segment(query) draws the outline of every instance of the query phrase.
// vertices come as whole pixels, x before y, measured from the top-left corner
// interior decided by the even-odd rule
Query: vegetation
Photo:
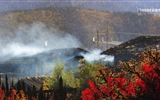
[[[59,62],[57,62],[55,67],[54,67],[52,76],[51,77],[47,77],[44,83],[46,88],[47,85],[48,87],[48,89],[57,89],[57,87],[59,83],[59,78],[62,77],[63,81],[63,85],[67,87],[74,88],[78,88],[79,86],[79,79],[77,78],[75,78],[73,71],[69,70],[65,70],[63,65]]]
[[[23,90],[20,90],[20,92],[17,92],[15,89],[11,88],[10,93],[7,93],[5,90],[4,91],[0,85],[0,100],[26,100],[25,94]]]
[[[144,35],[149,33],[152,34],[157,34],[158,36],[160,25],[158,22],[160,21],[160,15],[144,14],[140,15],[136,13],[130,12],[103,12],[94,10],[90,10],[78,9],[74,7],[72,8],[68,8],[64,9],[60,8],[50,9],[32,10],[28,11],[17,11],[0,15],[2,22],[4,22],[2,29],[5,30],[4,26],[5,28],[6,26],[7,32],[4,31],[2,36],[10,38],[8,40],[8,41],[15,35],[14,30],[18,29],[19,26],[23,23],[31,24],[38,21],[43,22],[47,27],[52,28],[58,29],[68,33],[70,33],[74,35],[81,40],[82,43],[88,45],[86,46],[94,48],[94,44],[90,41],[87,41],[92,39],[90,38],[96,35],[97,28],[101,34],[101,32],[104,32],[109,33],[108,36],[111,42],[110,37],[114,40],[118,40],[125,41],[130,37],[137,36],[137,34],[144,34]],[[13,31],[13,32],[8,31],[8,29]],[[43,35],[43,32],[39,33]],[[25,38],[24,41],[26,41]]]
[[[118,69],[121,71],[117,72],[113,71],[115,70],[101,69],[97,77],[103,78],[101,79],[105,80],[105,84],[98,85],[97,86],[96,81],[90,80],[88,80],[89,87],[82,91],[82,96],[80,97],[84,100],[94,100],[109,99],[113,100],[118,99],[138,99],[147,100],[145,99],[155,100],[160,99],[160,74],[160,53],[157,51],[146,51],[139,56],[139,61],[132,60],[128,62],[124,62],[119,65],[121,68]]]
[[[130,100],[131,99],[135,100],[139,99],[144,100],[148,99],[151,100],[159,100],[160,98],[160,63],[160,52],[156,50],[155,51],[147,50],[149,51],[145,51],[140,55],[138,56],[138,60],[131,59],[129,62],[121,62],[118,66],[114,67],[110,67],[104,66],[100,63],[96,64],[90,64],[86,62],[83,62],[81,66],[78,70],[76,74],[69,70],[65,70],[63,65],[59,62],[57,62],[56,67],[54,67],[52,76],[51,77],[47,77],[42,86],[42,90],[39,90],[39,94],[36,94],[37,92],[34,86],[33,87],[32,91],[29,89],[25,90],[21,83],[17,83],[17,89],[15,89],[11,86],[9,90],[8,86],[9,88],[8,79],[6,75],[5,81],[8,89],[5,89],[4,84],[3,83],[0,87],[0,100],[25,100],[31,98],[36,100],[39,98],[44,97],[43,92],[44,91],[50,92],[49,93],[46,99],[51,97],[53,98],[52,92],[55,90],[54,93],[59,93],[64,96],[64,98],[73,98],[77,100],[81,98],[81,99],[86,100],[98,100],[107,99],[111,100],[120,99]],[[76,91],[72,90],[74,92],[70,92],[72,95],[66,93],[66,88],[75,89],[76,87]],[[28,96],[28,92],[29,93],[33,94],[30,96]],[[54,98],[58,98],[60,97],[56,97]],[[62,87],[64,86],[65,88]],[[61,88],[62,90],[59,89]],[[60,94],[55,94],[58,95]]]
[[[98,80],[96,77],[97,70],[100,69],[104,68],[106,66],[103,66],[100,62],[97,64],[91,64],[87,62],[83,62],[83,64],[78,70],[78,74],[77,72],[78,76],[78,77],[80,81],[80,89],[83,89],[87,87],[89,85],[85,82],[87,82],[87,80],[91,79],[95,81],[99,81]]]

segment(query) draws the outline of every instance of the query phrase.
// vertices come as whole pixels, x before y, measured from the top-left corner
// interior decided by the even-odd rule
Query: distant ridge
[[[87,10],[81,9],[74,7],[66,7],[64,8],[54,8],[34,10],[22,11],[15,11],[13,12],[0,14],[0,44],[6,44],[12,41],[14,37],[19,26],[25,23],[26,24],[30,25],[35,22],[41,22],[45,24],[47,28],[54,28],[63,31],[72,35],[78,38],[83,45],[88,48],[95,48],[95,44],[93,43],[92,38],[96,36],[97,30],[100,32],[108,32],[109,41],[110,40],[123,42],[140,35],[139,34],[143,35],[148,34],[159,35],[160,31],[160,22],[159,24],[160,19],[160,15],[153,15],[149,14],[143,15],[138,15],[137,13],[129,12],[108,12],[92,10]],[[102,44],[101,43],[100,47],[104,47],[106,50],[106,45]]]

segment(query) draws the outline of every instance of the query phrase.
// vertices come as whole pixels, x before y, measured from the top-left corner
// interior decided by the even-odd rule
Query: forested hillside
[[[75,36],[81,41],[84,46],[88,46],[88,48],[92,48],[95,47],[95,43],[94,45],[92,41],[93,36],[96,36],[97,30],[100,32],[108,33],[107,37],[109,37],[108,41],[114,40],[119,41],[126,41],[138,35],[146,34],[159,35],[160,31],[159,29],[160,27],[160,16],[158,15],[144,14],[140,14],[128,12],[103,12],[92,10],[83,10],[76,8],[71,7],[73,8],[69,8],[43,9],[37,10],[21,11],[9,12],[5,13],[1,13],[0,18],[0,37],[2,38],[6,38],[5,43],[11,40],[14,36],[18,27],[25,23],[25,24],[29,24],[29,25],[35,22],[41,22],[45,24],[47,28],[54,28],[65,32],[71,34]]]

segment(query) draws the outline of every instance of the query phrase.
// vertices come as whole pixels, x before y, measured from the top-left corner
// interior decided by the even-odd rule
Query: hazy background
[[[78,7],[82,9],[90,9],[102,11],[133,11],[133,12],[137,11],[138,8],[159,8],[160,6],[159,1],[157,0],[0,0],[0,11],[3,12],[9,11],[22,10],[40,9],[44,8],[53,7],[67,7],[71,6]]]
[[[155,36],[160,35],[160,14],[159,16],[160,11],[156,13],[155,12],[149,13],[139,13],[137,9],[160,9],[160,2],[157,0],[134,0],[136,1],[127,0],[78,0],[80,1],[72,0],[10,0],[1,1],[0,2],[0,64],[0,68],[6,71],[17,71],[20,73],[32,74],[40,69],[40,73],[47,73],[53,69],[54,62],[58,58],[62,58],[64,63],[75,65],[75,63],[71,64],[75,60],[75,56],[84,56],[86,61],[92,62],[95,60],[103,59],[105,61],[109,61],[114,62],[114,56],[101,55],[101,52],[106,50],[119,44],[126,41],[142,35],[149,36],[147,35]],[[76,48],[82,48],[91,52],[85,55],[82,49],[75,49]],[[60,55],[56,58],[54,58],[55,53],[56,54]],[[98,36],[99,38],[99,44],[97,45]],[[74,49],[68,49],[73,47]],[[96,34],[99,33],[99,36]],[[74,68],[75,66],[71,67]]]
[[[81,47],[89,49],[99,48],[105,50],[118,44],[106,44],[108,40],[108,42],[116,41],[121,43],[128,40],[140,35],[159,35],[159,26],[160,24],[159,19],[159,15],[160,11],[153,15],[155,12],[152,13],[152,15],[139,15],[138,10],[141,9],[160,9],[160,2],[157,0],[77,0],[20,0],[0,0],[0,38],[1,36],[0,43],[1,45],[5,45],[11,42],[19,41],[23,42],[30,43],[28,39],[33,34],[33,41],[37,34],[42,42],[47,41],[43,38],[51,38],[51,34],[61,35],[57,33],[54,30],[63,31],[59,33],[65,33],[69,34],[77,39],[81,43]],[[97,31],[101,33],[100,40],[104,37],[106,43],[100,43],[98,48],[95,42],[93,42],[93,37],[96,37]],[[35,28],[35,31],[38,26],[42,27],[44,26],[50,30],[52,30],[55,32],[50,32],[44,35],[43,29],[36,32],[29,32],[30,28]],[[31,27],[37,23],[43,23],[35,27]],[[17,37],[21,37],[18,40]]]

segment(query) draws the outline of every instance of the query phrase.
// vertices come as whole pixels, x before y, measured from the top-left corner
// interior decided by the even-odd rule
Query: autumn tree
[[[0,85],[0,100],[4,100],[5,96],[5,92]]]
[[[105,80],[105,84],[97,85],[95,80],[88,80],[89,87],[84,90],[81,97],[84,100],[93,100],[110,99],[114,100],[119,99],[140,99],[144,100],[148,99],[155,100],[159,100],[160,98],[160,73],[160,53],[156,50],[157,51],[153,51],[149,50],[144,52],[140,55],[139,54],[138,60],[132,60],[128,62],[123,62],[118,66],[121,66],[121,70],[118,72],[116,72],[112,70],[108,71],[108,69],[105,69],[99,70],[99,77]],[[105,73],[106,71],[107,73],[107,74]]]

